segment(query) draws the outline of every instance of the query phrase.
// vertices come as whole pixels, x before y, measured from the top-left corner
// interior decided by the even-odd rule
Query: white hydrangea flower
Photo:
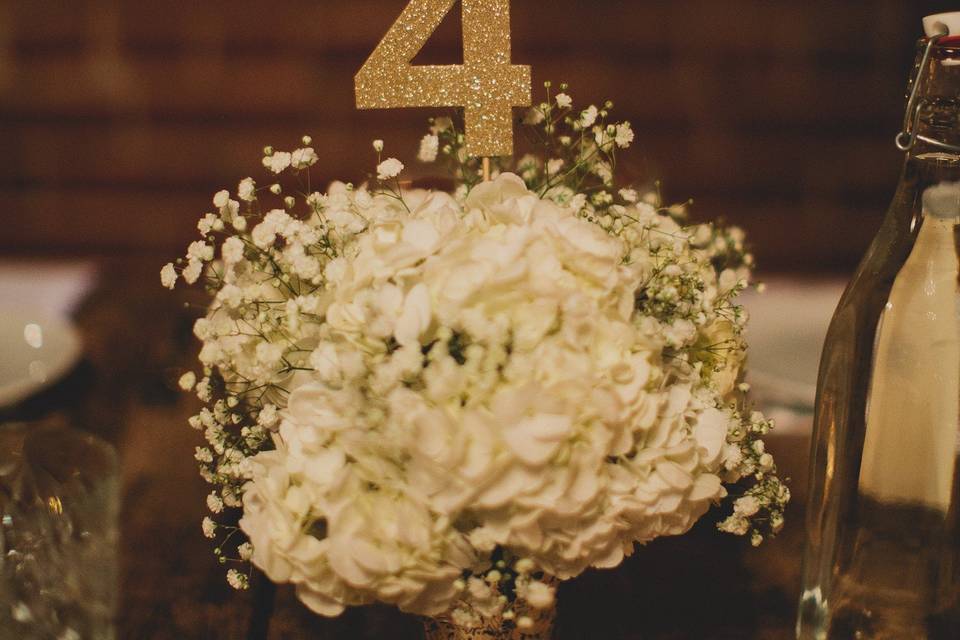
[[[724,491],[720,477],[727,454],[724,441],[731,418],[701,398],[695,378],[660,391],[658,380],[688,376],[679,369],[666,373],[658,355],[667,344],[686,345],[698,335],[693,322],[633,324],[634,290],[648,279],[655,260],[636,252],[649,250],[577,217],[577,210],[537,198],[516,175],[505,174],[472,190],[462,207],[472,215],[460,219],[460,207],[446,194],[430,194],[407,216],[366,211],[372,227],[353,244],[348,269],[330,273],[336,284],[321,342],[308,357],[314,381],[294,388],[279,417],[278,450],[256,455],[241,526],[254,542],[253,562],[276,580],[296,582],[306,604],[330,616],[350,603],[383,600],[424,615],[447,607],[458,592],[455,583],[473,555],[505,547],[558,578],[572,577],[590,566],[614,566],[639,542],[686,531]],[[321,562],[307,549],[297,556],[281,546],[307,512],[323,519]],[[674,222],[650,209],[630,214],[656,222],[667,234],[657,242],[682,234]],[[274,366],[282,351],[276,343],[258,342],[254,356],[261,365]],[[553,591],[534,582],[527,589],[532,600],[547,607]],[[400,500],[358,490],[367,483],[393,486]],[[404,514],[405,536],[379,533],[396,522],[391,513]],[[394,459],[398,475],[370,474],[387,459]],[[481,523],[467,532],[434,523],[442,521]],[[645,442],[643,458],[631,457],[638,442]],[[679,278],[684,272],[666,268],[664,278]],[[690,252],[689,242],[677,242],[676,251]],[[416,553],[435,548],[431,561]],[[367,520],[363,504],[379,515]]]
[[[306,606],[323,615],[337,615],[346,607],[380,600],[421,615],[444,615],[474,626],[493,615],[533,624],[502,592],[511,579],[517,602],[546,609],[555,599],[554,584],[592,567],[615,567],[639,543],[684,532],[742,476],[756,480],[719,528],[759,541],[782,526],[782,508],[790,493],[776,480],[774,461],[757,440],[772,426],[762,415],[741,414],[744,314],[731,302],[748,280],[751,263],[738,230],[682,225],[686,207],[663,207],[657,192],[644,197],[613,185],[614,151],[634,140],[629,123],[599,125],[600,110],[594,105],[579,114],[552,119],[539,131],[558,141],[548,158],[526,157],[488,183],[458,185],[453,195],[334,183],[323,193],[288,196],[283,209],[246,205],[249,225],[225,190],[214,197],[220,215],[203,219],[201,232],[232,224],[237,234],[220,240],[218,261],[213,237],[190,246],[183,277],[195,283],[207,263],[213,299],[206,317],[194,323],[204,377],[184,380],[208,406],[188,421],[208,442],[194,452],[204,478],[216,486],[207,503],[214,513],[242,505],[241,531],[250,538],[236,550],[276,582],[291,583]],[[422,143],[422,157],[435,159],[441,151],[469,175],[463,137],[449,119],[437,118]],[[317,162],[308,137],[303,148],[287,154],[266,147],[264,165],[277,173]],[[379,180],[393,180],[405,167],[394,157],[376,167]],[[239,201],[254,202],[257,187],[249,177],[237,186]],[[174,286],[179,270],[170,263],[161,272],[163,286]],[[263,196],[279,207],[285,193],[278,183]],[[227,580],[242,589],[247,575],[233,570]],[[207,518],[203,534],[217,538],[217,524]],[[557,109],[573,107],[566,93],[556,96]],[[507,564],[492,562],[497,549],[507,553]],[[737,265],[718,273],[715,263]]]

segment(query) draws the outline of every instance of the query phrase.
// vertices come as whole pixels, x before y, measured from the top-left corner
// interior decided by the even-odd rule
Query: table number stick
[[[510,0],[462,0],[464,65],[411,65],[412,60],[437,28],[457,0],[411,0],[355,77],[356,104],[359,109],[415,107],[464,107],[466,152],[472,157],[484,157],[513,155],[512,107],[531,105],[531,71],[528,65],[511,65]]]

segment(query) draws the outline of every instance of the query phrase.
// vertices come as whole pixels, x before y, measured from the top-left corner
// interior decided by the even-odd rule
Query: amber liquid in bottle
[[[957,568],[960,533],[957,455],[960,432],[960,155],[920,140],[909,153],[895,198],[878,234],[839,303],[825,343],[818,386],[807,523],[807,539],[797,637],[801,639],[960,639],[960,573]],[[960,144],[960,65],[960,50],[937,46],[928,64],[915,74],[924,83],[918,131],[929,139]]]

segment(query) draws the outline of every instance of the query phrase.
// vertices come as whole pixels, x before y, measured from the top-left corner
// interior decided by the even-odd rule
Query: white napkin
[[[94,263],[87,261],[23,261],[5,260],[0,262],[0,312],[16,310],[40,311],[52,315],[64,317],[73,313],[82,301],[93,290],[97,280],[97,269]]]

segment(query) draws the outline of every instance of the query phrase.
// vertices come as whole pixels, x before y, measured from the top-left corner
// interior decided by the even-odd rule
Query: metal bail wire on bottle
[[[942,32],[929,37],[914,79],[907,104],[902,131],[895,137],[895,144],[900,151],[908,152],[913,148],[918,140],[928,145],[954,153],[960,154],[960,146],[954,145],[919,134],[917,132],[922,110],[926,103],[918,98],[921,83],[934,46],[943,38],[949,34],[948,30],[941,25]]]

